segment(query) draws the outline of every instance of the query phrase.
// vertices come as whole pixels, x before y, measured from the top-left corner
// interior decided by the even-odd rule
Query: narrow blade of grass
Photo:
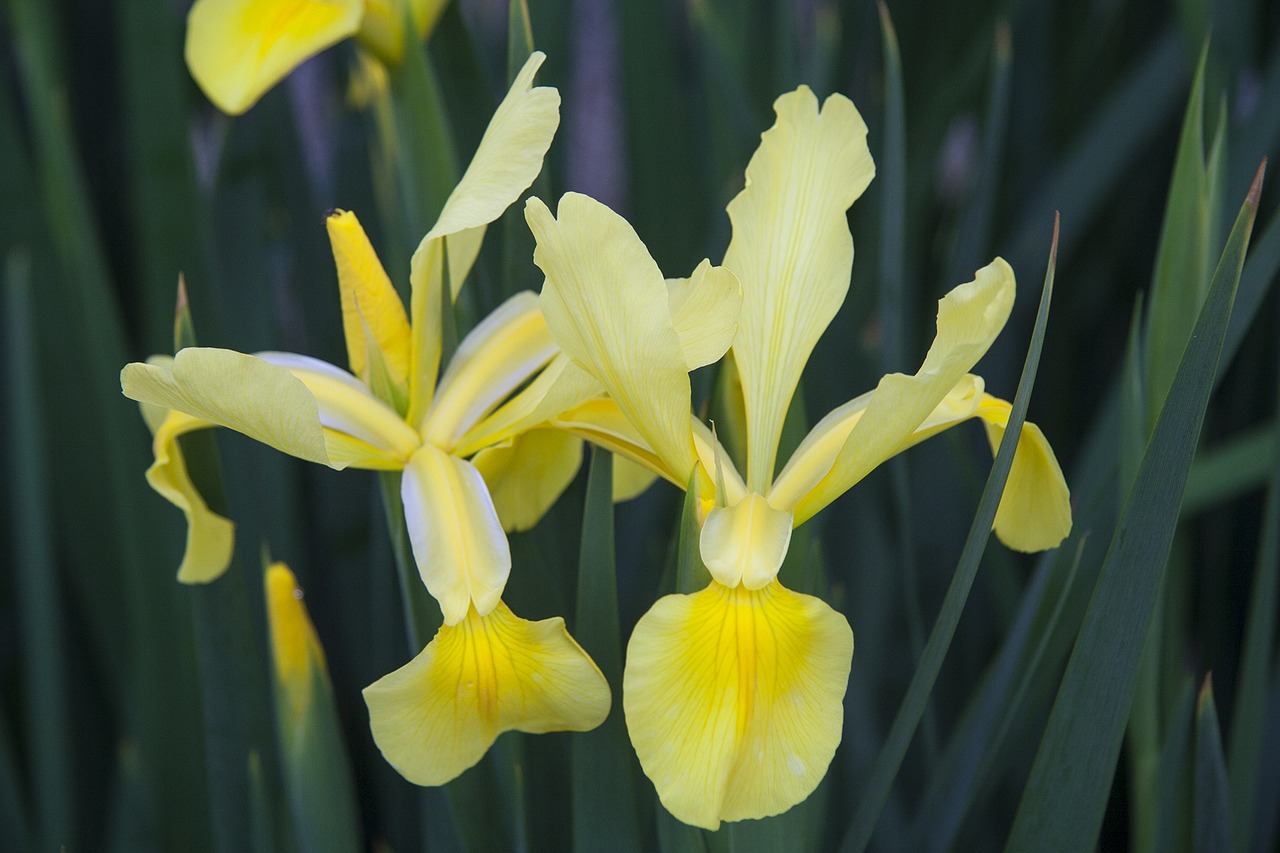
[[[1194,765],[1188,761],[1192,739],[1192,720],[1195,694],[1193,681],[1189,677],[1183,681],[1181,697],[1171,715],[1160,758],[1158,818],[1151,850],[1166,851],[1175,850],[1175,839],[1188,837],[1191,829],[1191,803]]]
[[[1211,853],[1229,853],[1232,849],[1230,804],[1232,799],[1229,787],[1217,712],[1213,694],[1212,675],[1206,677],[1197,702],[1195,783],[1195,820],[1194,849]]]

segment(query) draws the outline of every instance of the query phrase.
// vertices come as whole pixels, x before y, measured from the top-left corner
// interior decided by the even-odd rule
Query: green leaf
[[[696,493],[697,470],[691,474],[685,493],[678,538],[675,580],[675,591],[684,595],[704,589],[711,580],[711,576],[700,555],[700,539],[701,527],[698,521],[698,497]]]
[[[955,572],[920,660],[885,742],[879,753],[841,846],[842,851],[859,853],[867,847],[916,727],[920,720],[960,619],[988,540],[1029,404],[1042,349],[1052,294],[1058,244],[1058,227],[1055,221],[1054,235],[1035,325],[1005,434],[997,453]]]
[[[1212,676],[1205,679],[1197,704],[1195,792],[1195,850],[1207,853],[1228,853],[1232,850],[1230,806],[1232,799],[1229,788],[1217,713],[1213,696]]]
[[[1178,508],[1207,405],[1258,202],[1261,171],[1237,219],[1185,355],[1153,433],[1135,483],[1122,514],[1060,688],[1008,841],[1009,850],[1091,848],[1097,838],[1132,696],[1142,641],[1152,614],[1177,519]]]
[[[1244,492],[1263,487],[1271,477],[1271,470],[1258,461],[1275,459],[1280,449],[1280,422],[1273,422],[1264,426],[1246,430],[1210,448],[1200,450],[1193,462],[1181,511],[1184,517],[1189,517],[1236,497]]]
[[[1192,740],[1192,714],[1195,696],[1193,681],[1188,677],[1183,682],[1181,696],[1170,719],[1160,758],[1159,772],[1158,815],[1155,825],[1155,835],[1150,849],[1160,851],[1188,849],[1192,826],[1192,812],[1191,801],[1194,784],[1194,765],[1189,759]]]

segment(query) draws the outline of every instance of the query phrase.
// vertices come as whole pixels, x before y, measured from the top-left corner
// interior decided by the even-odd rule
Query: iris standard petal
[[[670,315],[665,279],[630,224],[606,206],[586,196],[569,192],[561,198],[557,220],[540,200],[531,197],[526,206],[526,217],[537,241],[534,260],[547,276],[540,300],[548,327],[562,350],[603,384],[624,414],[681,484],[687,481],[696,460],[690,433],[690,387],[685,357]]]
[[[368,385],[370,380],[367,371],[365,329],[369,328],[393,381],[407,389],[410,342],[410,329],[403,303],[386,273],[356,215],[350,212],[336,211],[327,216],[326,225],[338,275],[344,330],[350,370]]]
[[[687,369],[691,371],[719,360],[728,350],[733,341],[742,304],[742,289],[736,277],[726,267],[714,267],[705,259],[688,279],[667,279],[669,311],[686,361]]]
[[[722,821],[760,818],[782,812],[805,799],[822,779],[840,740],[845,695],[854,641],[846,619],[816,598],[791,592],[775,582],[755,591],[713,583],[697,594],[664,596],[640,619],[629,642],[622,692],[628,731],[644,772],[655,786],[663,805],[679,820],[714,831]]]
[[[764,494],[772,480],[778,443],[789,403],[812,349],[843,302],[848,289],[854,250],[845,213],[874,176],[874,166],[866,142],[867,127],[853,104],[842,95],[831,95],[819,111],[817,98],[804,86],[775,100],[776,122],[764,135],[746,170],[745,188],[727,205],[734,233],[722,264],[742,282],[743,304],[733,348],[742,381],[747,421],[747,485]]]
[[[737,504],[717,507],[710,511],[702,528],[699,543],[701,557],[712,577],[721,584],[732,587],[742,584],[749,590],[761,589],[775,579],[788,550],[792,532],[792,512],[774,509],[763,496],[753,492]]]
[[[471,460],[484,479],[503,529],[507,531],[522,531],[532,528],[572,482],[582,463],[582,440],[568,433],[553,429],[534,429],[479,452]]]
[[[409,537],[422,581],[441,607],[446,625],[457,625],[473,606],[483,617],[497,605],[510,572],[511,560],[508,543],[482,476],[470,462],[451,456],[431,445],[425,445],[412,456],[404,472],[401,491]]]
[[[196,0],[189,13],[185,49],[186,63],[197,83],[214,104],[226,114],[239,115],[253,105],[266,91],[304,61],[329,46],[358,32],[364,10],[364,0]]]
[[[988,349],[1005,324],[1013,303],[1015,287],[1013,271],[1003,259],[998,258],[978,271],[973,282],[957,286],[938,303],[937,334],[917,374],[910,376],[899,373],[883,376],[864,411],[846,439],[829,473],[796,506],[797,519],[810,518],[884,461],[901,450],[905,442]]]
[[[187,523],[186,545],[177,575],[179,582],[188,584],[207,583],[219,578],[230,564],[234,550],[234,523],[209,509],[190,477],[178,440],[181,435],[196,430],[211,427],[215,424],[172,410],[154,426],[153,447],[154,461],[145,474],[147,481],[155,491],[184,513]]]
[[[478,762],[500,733],[511,729],[532,733],[591,730],[606,719],[611,702],[609,686],[591,659],[568,634],[560,617],[534,622],[519,619],[501,602],[484,618],[472,608],[460,624],[444,627],[414,660],[364,689],[374,739],[385,758],[408,780],[419,785],[442,785]]]

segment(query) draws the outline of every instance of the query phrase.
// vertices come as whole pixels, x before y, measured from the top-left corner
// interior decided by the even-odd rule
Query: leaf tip
[[[1252,183],[1245,202],[1256,210],[1259,204],[1262,185],[1268,160],[1264,155],[1261,161]]]

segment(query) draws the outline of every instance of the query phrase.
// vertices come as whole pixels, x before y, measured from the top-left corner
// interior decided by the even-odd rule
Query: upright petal
[[[581,465],[582,440],[573,435],[557,429],[536,429],[521,434],[503,443],[480,451],[471,461],[483,476],[504,531],[520,531],[532,528],[550,508],[574,479]]]
[[[559,617],[532,623],[517,617],[500,601],[492,611],[482,618],[473,608],[459,624],[444,627],[414,660],[364,689],[374,739],[383,755],[407,780],[420,785],[442,785],[478,762],[500,733],[510,730],[538,733],[553,731],[588,731],[605,720],[611,703],[609,686],[589,656],[571,639]]]
[[[446,626],[459,624],[472,606],[484,617],[497,605],[511,568],[510,548],[483,478],[470,462],[451,456],[428,443],[411,456],[401,484],[406,523],[413,551],[424,585],[441,606]]]
[[[848,289],[854,251],[845,213],[874,176],[874,166],[866,143],[867,127],[853,104],[842,95],[831,95],[819,112],[817,98],[804,86],[775,100],[776,124],[762,135],[761,144],[747,167],[745,187],[727,207],[734,233],[723,264],[741,280],[743,304],[733,348],[741,376],[747,417],[747,485],[764,494],[772,480],[778,443],[788,406],[810,353],[843,302]]]
[[[668,308],[667,287],[659,269],[630,225],[607,207],[586,196],[568,192],[560,201],[558,221],[540,200],[533,198],[526,204],[526,216],[537,242],[534,259],[547,277],[540,300],[548,328],[564,352],[603,384],[624,414],[681,483],[687,481],[696,460],[690,429],[690,388],[686,360]]]
[[[724,820],[754,819],[781,813],[805,799],[822,779],[840,741],[844,704],[853,648],[853,635],[845,619],[818,599],[786,590],[775,581],[758,591],[726,587],[714,581],[698,594],[664,596],[639,620],[629,643],[623,688],[624,709],[631,740],[646,776],[653,782],[664,806],[683,822],[714,830]]]
[[[225,113],[238,116],[254,104],[266,91],[304,61],[337,41],[357,33],[364,10],[364,0],[196,0],[189,13],[185,50],[186,61],[193,77],[213,103]]]
[[[713,267],[708,260],[703,260],[689,279],[667,279],[669,309],[686,361],[687,368],[691,371],[720,359],[732,344],[736,330],[742,302],[742,289],[735,276],[726,267]]]
[[[899,373],[884,375],[845,441],[829,473],[796,506],[797,519],[810,518],[887,459],[901,450],[911,435],[983,355],[1004,326],[1013,304],[1015,288],[1013,270],[999,257],[977,272],[974,281],[957,287],[940,300],[937,321],[937,335],[918,372],[911,376]]]

